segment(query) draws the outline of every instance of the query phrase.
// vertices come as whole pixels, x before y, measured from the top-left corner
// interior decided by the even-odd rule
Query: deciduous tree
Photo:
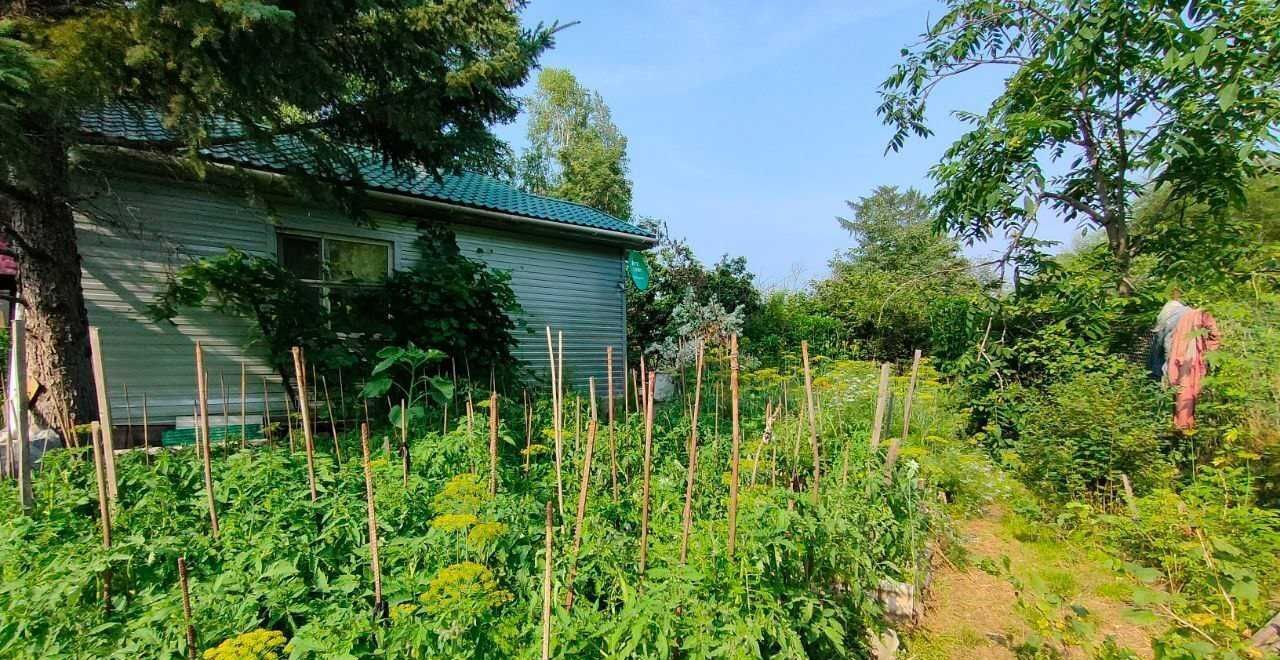
[[[955,113],[972,128],[953,143],[930,173],[938,187],[932,199],[939,227],[976,242],[1004,229],[1016,243],[1043,204],[1063,218],[1104,232],[1116,269],[1119,292],[1130,293],[1129,265],[1137,249],[1131,236],[1132,204],[1145,183],[1169,190],[1168,200],[1196,199],[1216,211],[1243,202],[1246,182],[1266,167],[1280,110],[1280,40],[1280,11],[1273,0],[1250,1],[1086,0],[947,0],[948,11],[915,44],[902,50],[902,60],[883,83],[879,115],[895,131],[888,148],[899,150],[910,135],[929,136],[926,112],[931,93],[943,82],[981,68],[1008,67],[1009,75],[1000,94],[983,113]]]

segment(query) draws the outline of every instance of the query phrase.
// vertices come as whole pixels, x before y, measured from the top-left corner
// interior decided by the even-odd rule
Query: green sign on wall
[[[650,269],[644,254],[640,251],[628,251],[626,266],[631,280],[638,290],[642,292],[649,288],[650,280]]]

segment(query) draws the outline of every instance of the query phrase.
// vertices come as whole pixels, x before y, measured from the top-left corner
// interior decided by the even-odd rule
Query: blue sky
[[[982,72],[952,81],[934,93],[930,114],[935,137],[909,142],[901,153],[883,153],[890,132],[875,115],[878,85],[898,59],[900,49],[916,40],[929,17],[941,14],[941,4],[924,0],[819,2],[605,2],[534,0],[524,12],[526,23],[580,22],[560,33],[556,47],[542,58],[542,65],[570,69],[584,85],[601,93],[628,140],[635,214],[666,219],[673,233],[686,238],[703,261],[714,261],[722,254],[745,255],[761,286],[798,286],[825,273],[830,256],[852,242],[833,218],[847,212],[844,200],[858,198],[882,183],[930,189],[927,171],[962,129],[948,114],[957,108],[981,112],[998,91],[1003,71]],[[1042,238],[1071,242],[1072,227],[1045,221],[1036,233]],[[525,142],[522,121],[497,131],[519,149]],[[990,245],[968,250],[977,257],[992,252]]]

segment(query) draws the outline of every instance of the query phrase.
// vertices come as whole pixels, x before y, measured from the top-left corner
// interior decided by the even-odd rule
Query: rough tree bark
[[[31,137],[33,149],[31,179],[9,187],[8,202],[0,206],[4,228],[10,238],[19,270],[18,294],[24,306],[28,336],[27,355],[29,376],[45,389],[36,402],[35,411],[50,424],[62,428],[68,423],[86,423],[98,417],[90,361],[87,315],[81,282],[81,259],[76,242],[69,171],[66,133],[47,121],[32,121]]]

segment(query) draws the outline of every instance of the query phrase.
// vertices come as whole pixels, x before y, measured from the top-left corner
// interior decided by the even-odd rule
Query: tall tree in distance
[[[540,72],[535,93],[528,101],[528,147],[522,156],[518,168],[522,186],[528,191],[574,201],[625,219],[631,216],[632,184],[628,177],[627,139],[613,122],[610,111],[600,94],[583,87],[572,73],[564,69],[548,68]]]
[[[1168,191],[1168,203],[1189,199],[1205,203],[1216,214],[1243,203],[1247,181],[1276,162],[1268,157],[1280,111],[1280,52],[1275,35],[1280,33],[1280,14],[1274,0],[1239,2],[1231,0],[947,0],[948,11],[913,45],[902,50],[902,60],[883,83],[878,114],[895,131],[888,148],[899,150],[909,135],[929,136],[925,110],[932,91],[941,83],[979,68],[1008,68],[1003,90],[984,113],[955,112],[971,129],[954,142],[930,173],[937,185],[932,201],[939,226],[974,243],[1004,230],[1014,247],[1043,204],[1064,219],[1105,233],[1119,294],[1131,293],[1130,264],[1138,249],[1132,236],[1133,204],[1146,183]]]
[[[853,215],[836,219],[856,240],[856,244],[830,261],[831,276],[814,284],[817,305],[827,317],[838,320],[847,340],[864,356],[879,360],[908,358],[914,349],[927,347],[930,337],[930,305],[939,300],[981,292],[985,279],[961,253],[957,240],[937,232],[927,196],[914,189],[901,190],[894,186],[879,186],[869,195],[847,203]]]
[[[202,173],[202,148],[244,141],[256,149],[274,149],[287,138],[291,175],[300,183],[354,181],[352,188],[331,188],[352,201],[363,186],[359,168],[368,155],[347,145],[367,147],[396,166],[451,170],[492,161],[501,146],[489,126],[514,119],[519,109],[514,91],[526,81],[540,54],[550,46],[555,27],[522,28],[518,13],[525,3],[511,0],[371,0],[356,4],[331,0],[285,3],[267,1],[139,0],[131,2],[0,2],[0,229],[15,248],[27,321],[29,371],[48,391],[38,409],[47,420],[86,422],[96,417],[88,359],[87,322],[73,216],[83,197],[73,181],[82,154],[122,147],[148,152]],[[159,114],[165,136],[150,134],[123,141],[81,132],[80,123],[87,112],[123,104]]]

